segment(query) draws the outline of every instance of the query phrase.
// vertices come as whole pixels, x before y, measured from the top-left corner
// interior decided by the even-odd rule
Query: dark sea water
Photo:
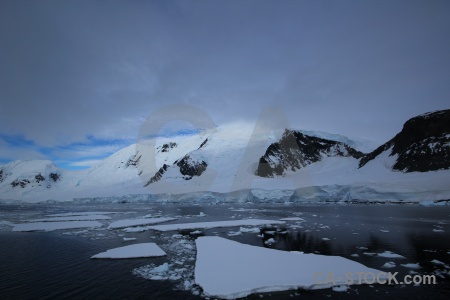
[[[288,230],[285,234],[265,234],[262,238],[256,233],[228,236],[240,228],[216,228],[203,231],[203,235],[217,235],[240,242],[252,245],[282,250],[342,256],[376,269],[399,273],[399,279],[411,270],[400,265],[407,263],[419,263],[422,268],[416,271],[420,274],[440,275],[435,285],[365,285],[351,286],[347,292],[335,292],[330,289],[307,291],[302,290],[250,295],[248,299],[258,299],[262,297],[270,299],[352,299],[356,298],[367,299],[450,299],[450,219],[450,206],[425,207],[417,205],[359,204],[291,204],[287,205],[247,204],[190,205],[186,204],[148,204],[129,203],[125,204],[108,204],[0,205],[0,252],[0,299],[198,299],[202,297],[180,289],[180,282],[147,280],[132,273],[134,269],[151,264],[158,266],[183,253],[170,250],[173,232],[160,233],[151,231],[126,233],[121,230],[105,230],[111,221],[140,217],[144,215],[178,217],[177,223],[241,219],[251,217],[277,220],[286,217],[302,217],[306,222],[287,222],[286,226],[278,227],[279,231]],[[11,227],[4,221],[16,223],[30,219],[39,218],[52,213],[76,212],[78,211],[113,211],[122,213],[111,215],[113,220],[101,221],[105,226],[97,230],[72,229],[49,232],[11,232]],[[168,253],[167,257],[112,260],[92,260],[91,256],[109,249],[139,242],[155,242]],[[363,252],[379,252],[390,251],[407,257],[403,260],[369,256]],[[398,265],[392,269],[381,269],[382,264],[394,260]],[[270,237],[277,241],[269,247],[263,243]],[[123,237],[136,237],[137,241],[125,242]],[[439,260],[446,265],[434,265],[431,260]],[[195,237],[186,235],[186,239],[194,241]],[[206,213],[206,217],[199,217],[200,212]],[[196,263],[192,260],[191,267]]]

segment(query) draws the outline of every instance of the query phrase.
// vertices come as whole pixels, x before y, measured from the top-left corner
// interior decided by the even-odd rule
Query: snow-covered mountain
[[[327,157],[352,157],[359,160],[363,155],[363,153],[342,142],[335,141],[308,135],[298,131],[286,130],[280,140],[270,145],[263,156],[259,160],[258,167],[255,174],[262,177],[271,177],[285,175],[287,170],[295,171],[308,165],[318,162]]]
[[[407,172],[426,172],[450,168],[450,110],[442,110],[417,116],[407,121],[404,125],[402,131],[390,140],[362,158],[360,162],[360,167],[364,167],[369,161],[373,160],[387,152],[392,158],[392,169]]]
[[[249,202],[255,199],[327,200],[412,201],[428,200],[433,201],[450,199],[450,150],[449,109],[419,116],[406,122],[403,130],[391,140],[369,153],[364,153],[360,150],[374,148],[370,142],[322,132],[300,131],[289,129],[278,131],[258,131],[248,124],[238,123],[220,126],[214,130],[197,134],[156,139],[149,143],[142,141],[135,145],[131,145],[117,152],[90,169],[79,171],[69,171],[58,168],[51,161],[16,161],[0,166],[0,199],[13,199],[29,201],[56,200],[70,200],[74,198],[115,197],[134,197],[128,195],[140,195],[145,198],[164,197],[172,199],[170,195],[194,195],[198,198],[209,199],[220,197],[228,199],[244,199]]]

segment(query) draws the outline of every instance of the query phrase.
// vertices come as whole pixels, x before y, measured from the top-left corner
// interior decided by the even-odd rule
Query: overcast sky
[[[370,139],[380,144],[395,136],[406,120],[421,113],[450,107],[450,1],[423,0],[355,1],[233,1],[110,1],[42,0],[36,1],[0,0],[0,162],[21,159],[45,158],[57,161],[60,166],[72,168],[86,166],[124,146],[135,142],[140,126],[153,111],[167,104],[181,103],[193,105],[207,112],[217,125],[237,121],[254,122],[263,106],[276,105],[284,111],[292,128],[323,131]]]

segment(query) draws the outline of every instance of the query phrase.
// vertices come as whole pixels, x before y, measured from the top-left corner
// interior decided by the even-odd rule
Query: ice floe
[[[385,252],[377,254],[377,256],[387,258],[392,258],[405,259],[405,257],[401,255],[394,253],[390,251],[385,251]]]
[[[15,224],[12,230],[13,231],[21,232],[26,231],[47,231],[67,229],[86,228],[91,228],[100,227],[103,225],[97,221],[72,221],[70,222],[43,222],[29,223]]]
[[[298,217],[289,217],[287,218],[282,218],[279,220],[284,221],[306,221],[302,218]]]
[[[87,212],[70,212],[66,213],[50,214],[45,216],[50,217],[65,217],[74,216],[93,215],[98,215],[115,214],[119,214],[124,212],[107,212],[93,211],[89,211]],[[132,213],[134,213],[133,211]]]
[[[49,222],[68,221],[76,221],[97,220],[109,220],[112,218],[104,215],[100,215],[90,214],[89,215],[69,216],[65,216],[46,218],[37,219],[29,220],[26,221],[30,222]]]
[[[154,243],[141,243],[139,244],[135,244],[116,248],[110,249],[105,252],[100,253],[93,256],[90,258],[97,258],[118,259],[131,258],[150,257],[163,256],[167,254],[158,246]]]
[[[116,221],[111,223],[108,227],[108,229],[116,229],[130,227],[155,224],[172,221],[176,220],[176,218],[141,218],[137,219],[128,219]]]
[[[300,288],[305,289],[319,289],[345,285],[346,272],[360,272],[377,274],[381,271],[369,268],[359,263],[337,256],[327,256],[312,254],[305,254],[301,252],[289,252],[247,245],[219,237],[208,237],[198,237],[196,241],[197,249],[197,259],[195,267],[195,283],[202,287],[205,296],[232,299],[239,297],[244,297],[252,293],[263,292],[280,291]],[[324,280],[329,273],[333,274],[334,283]],[[360,283],[355,279],[354,284]]]
[[[392,268],[396,267],[396,266],[395,262],[387,262],[381,267],[384,268]]]
[[[217,228],[224,227],[247,226],[255,226],[273,224],[286,224],[282,221],[271,220],[251,219],[245,219],[243,220],[220,221],[189,223],[173,224],[150,226],[149,229],[160,231],[170,231],[179,230],[196,229],[200,229]]]
[[[401,264],[401,266],[412,269],[419,269],[422,267],[418,264],[420,263],[409,263],[405,264]]]

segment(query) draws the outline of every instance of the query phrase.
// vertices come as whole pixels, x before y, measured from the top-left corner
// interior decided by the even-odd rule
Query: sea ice
[[[309,290],[327,288],[344,285],[347,271],[356,274],[360,272],[377,274],[381,271],[369,268],[359,263],[337,256],[329,256],[283,251],[247,245],[219,237],[198,237],[196,241],[197,249],[197,259],[195,267],[195,283],[202,287],[204,294],[209,297],[217,297],[225,299],[232,299],[246,296],[253,293],[263,292],[280,291],[301,288]],[[325,278],[329,273],[333,274],[334,283],[329,280],[325,283]],[[358,279],[353,282],[358,285]]]
[[[282,218],[279,220],[284,221],[306,221],[302,218],[298,217],[289,217],[287,218]]]
[[[381,267],[384,268],[392,268],[396,267],[396,266],[395,262],[387,262]]]
[[[89,228],[100,227],[103,225],[97,221],[74,221],[70,222],[43,222],[31,223],[15,224],[12,231],[22,232],[23,231],[48,231],[66,229],[85,228]]]
[[[101,258],[116,259],[131,258],[148,257],[163,256],[167,254],[158,246],[154,243],[141,243],[139,244],[135,244],[116,248],[110,249],[105,252],[100,253],[93,256],[90,258]]]
[[[286,224],[282,221],[269,220],[253,219],[245,219],[243,220],[221,221],[205,222],[191,223],[171,224],[163,225],[149,226],[149,230],[150,229],[161,231],[185,230],[190,229],[203,229],[224,227],[247,226],[255,226],[273,224]]]
[[[390,251],[385,251],[385,252],[377,254],[377,256],[387,258],[394,258],[405,259],[405,257],[401,255],[394,253]]]
[[[29,222],[48,222],[67,221],[76,221],[97,220],[109,220],[112,218],[111,217],[103,215],[99,215],[89,214],[89,215],[69,216],[53,217],[49,218],[45,218],[30,220],[26,220]]]
[[[156,224],[176,220],[176,218],[141,218],[139,219],[128,219],[116,221],[111,223],[108,227],[108,229],[115,229],[129,227]]]
[[[419,269],[422,267],[418,264],[420,263],[409,263],[405,264],[401,264],[401,266],[412,269]]]
[[[438,260],[435,259],[430,262],[436,265],[444,265],[446,264]]]
[[[118,214],[123,212],[105,212],[93,211],[89,211],[87,212],[71,212],[67,213],[51,214],[45,216],[50,217],[62,217],[73,216],[92,215],[97,215],[114,214]]]

